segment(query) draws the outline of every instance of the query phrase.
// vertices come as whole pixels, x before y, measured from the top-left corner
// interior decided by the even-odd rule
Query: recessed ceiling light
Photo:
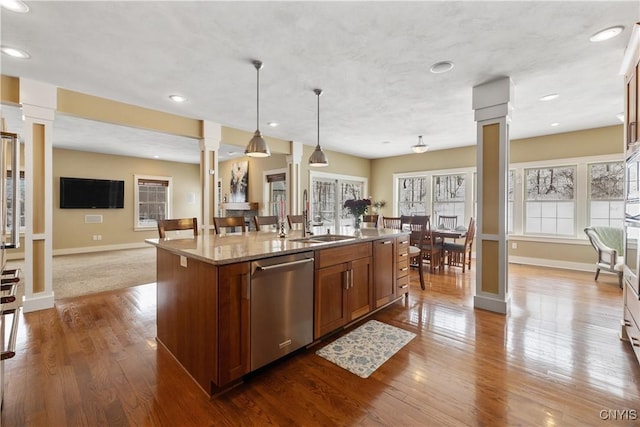
[[[541,97],[540,100],[541,101],[548,101],[556,99],[559,97],[559,94],[555,93],[551,94],[549,94]]]
[[[616,114],[616,116],[620,121],[624,123],[625,119],[624,113],[621,112],[621,113]]]
[[[559,126],[559,123],[557,122],[555,122],[550,124],[552,125],[550,126],[554,127]]]
[[[154,155],[153,158],[158,159],[159,157],[159,155]]]
[[[269,121],[271,122],[267,122],[267,125],[273,127],[277,127],[279,124],[280,123]]]
[[[25,13],[29,11],[29,7],[23,2],[19,0],[0,0],[0,6],[4,8],[12,11],[21,13]]]
[[[624,28],[623,26],[615,26],[600,31],[592,35],[589,39],[592,42],[599,42],[608,40],[614,38],[622,32]]]
[[[187,100],[186,99],[186,98],[180,95],[174,94],[175,95],[170,95],[169,98],[173,101],[177,103],[181,103]]]
[[[5,46],[1,46],[0,48],[1,52],[9,56],[16,58],[22,59],[26,59],[30,58],[30,55],[25,51],[16,48]]]
[[[382,144],[388,144],[392,142],[387,140],[386,141],[382,141]]]
[[[448,61],[444,61],[433,64],[432,67],[431,65],[430,71],[435,74],[444,73],[449,71],[453,69],[454,65],[452,62]]]

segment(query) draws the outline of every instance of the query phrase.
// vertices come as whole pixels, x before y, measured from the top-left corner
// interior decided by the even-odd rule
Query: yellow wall
[[[157,237],[157,230],[143,231],[134,231],[134,174],[172,177],[173,195],[173,217],[199,217],[200,209],[200,192],[199,165],[93,153],[71,150],[53,149],[53,250],[141,243],[146,239]],[[59,180],[61,176],[121,180],[125,180],[125,200],[123,209],[59,209]],[[103,224],[85,224],[84,219],[87,214],[103,214]],[[196,204],[188,204],[189,193],[195,193]],[[102,241],[93,241],[92,236],[96,234],[102,235]]]
[[[623,153],[623,125],[617,125],[606,127],[570,132],[511,141],[510,149],[511,163],[517,163],[589,156],[619,154]],[[476,145],[446,150],[430,151],[424,154],[414,154],[371,160],[371,184],[373,200],[387,200],[387,206],[380,211],[384,215],[391,215],[393,211],[393,173],[419,172],[469,167],[476,167]],[[575,244],[522,241],[516,236],[510,236],[510,242],[517,242],[518,249],[509,249],[509,255],[527,258],[534,258],[552,261],[564,261],[578,263],[594,263],[593,250],[584,240]]]

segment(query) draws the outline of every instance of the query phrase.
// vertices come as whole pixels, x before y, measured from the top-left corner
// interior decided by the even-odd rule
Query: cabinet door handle
[[[349,272],[349,288],[353,288],[353,270],[350,269]]]
[[[403,272],[408,270],[408,267],[404,267],[399,270]]]
[[[380,244],[385,245],[391,244],[391,241],[387,240],[387,241],[380,242]]]
[[[16,340],[18,327],[18,318],[22,307],[17,307],[19,308],[3,311],[1,313],[2,315],[13,314],[12,325],[7,349],[0,352],[0,360],[4,360],[6,359],[13,358],[15,355]]]
[[[406,244],[410,243],[406,240],[404,241],[400,241],[400,244]]]
[[[634,139],[634,132],[636,128],[637,122],[630,122],[628,125],[628,141],[627,146],[629,146],[637,141],[637,134]]]
[[[400,257],[404,257],[408,256],[408,253],[403,253],[399,254]]]
[[[348,290],[349,288],[349,274],[350,270],[347,270],[343,271],[343,288],[344,290]]]
[[[640,343],[638,339],[639,338],[631,337],[631,341],[633,346],[636,347],[640,347]]]
[[[405,289],[410,285],[406,284],[401,286],[400,285],[400,289]]]
[[[630,321],[629,321],[625,319],[624,321],[624,325],[628,327],[632,325],[631,324]]]

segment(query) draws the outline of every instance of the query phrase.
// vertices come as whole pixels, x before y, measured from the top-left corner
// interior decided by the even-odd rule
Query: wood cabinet
[[[630,283],[625,283],[624,296],[625,305],[624,312],[624,331],[630,343],[638,361],[640,361],[640,298]]]
[[[210,394],[240,378],[250,371],[250,320],[248,287],[249,283],[249,262],[244,262],[217,267],[211,264],[180,256],[158,247],[157,252],[157,340],[166,347],[204,390]]]
[[[165,346],[203,389],[209,393],[212,384],[218,384],[218,295],[217,268],[212,265],[183,257],[162,249],[157,248],[157,340]]]
[[[395,266],[396,250],[396,239],[392,237],[378,240],[373,242],[373,259],[374,263],[373,271],[374,307],[377,308],[381,307],[392,301],[396,298],[396,286],[394,270]]]
[[[638,124],[640,117],[640,32],[640,23],[636,23],[633,29],[631,38],[626,50],[622,66],[625,74],[625,127],[624,131],[625,139],[625,146],[628,153],[640,149],[640,131],[638,128]]]
[[[219,305],[218,328],[219,343],[218,362],[219,370],[218,385],[224,385],[240,378],[250,371],[250,304],[249,300],[250,272],[250,262],[243,262],[219,267]]]
[[[369,313],[373,308],[372,275],[372,242],[367,242],[316,251],[315,258],[314,309],[314,339],[317,339]]]
[[[408,295],[409,289],[409,247],[410,239],[408,235],[396,238],[396,263],[395,267],[396,275],[396,296]]]

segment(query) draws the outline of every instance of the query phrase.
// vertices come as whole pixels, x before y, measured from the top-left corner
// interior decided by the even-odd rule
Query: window
[[[427,177],[408,177],[404,178],[398,179],[398,199],[399,215],[426,215],[427,209],[427,198],[428,192],[427,181]]]
[[[525,232],[535,234],[562,235],[575,235],[575,183],[576,167],[551,167],[547,168],[525,169],[525,213],[526,217]]]
[[[157,220],[166,219],[171,217],[170,204],[171,178],[167,177],[141,176],[136,174],[135,179],[135,220],[136,228],[149,228],[157,226]]]
[[[353,199],[361,199],[365,197],[366,185],[367,183],[365,178],[341,176],[316,172],[311,172],[311,191],[310,204],[312,224],[327,226],[344,226],[352,224],[353,218],[348,211],[343,207],[346,200]]]
[[[437,175],[433,177],[433,219],[437,223],[439,215],[458,216],[457,224],[464,224],[465,220],[465,174],[454,174],[452,175]]]
[[[19,226],[21,231],[24,231],[25,227],[25,178],[24,173],[22,170],[19,174],[18,190],[19,194],[19,213],[18,211],[19,219]],[[7,229],[8,231],[13,229],[13,225],[12,210],[13,208],[11,203],[13,186],[13,176],[12,171],[8,170],[7,173],[6,189],[7,201]]]
[[[589,224],[593,226],[606,226],[622,228],[623,224],[624,200],[624,162],[610,162],[604,163],[590,164],[588,176],[589,184]]]
[[[514,213],[514,186],[515,174],[514,170],[509,170],[508,175],[508,187],[507,210],[507,233],[513,233]]]
[[[266,196],[269,206],[267,215],[276,216],[280,216],[280,205],[281,201],[286,201],[286,172],[266,173],[266,190],[268,193]]]

